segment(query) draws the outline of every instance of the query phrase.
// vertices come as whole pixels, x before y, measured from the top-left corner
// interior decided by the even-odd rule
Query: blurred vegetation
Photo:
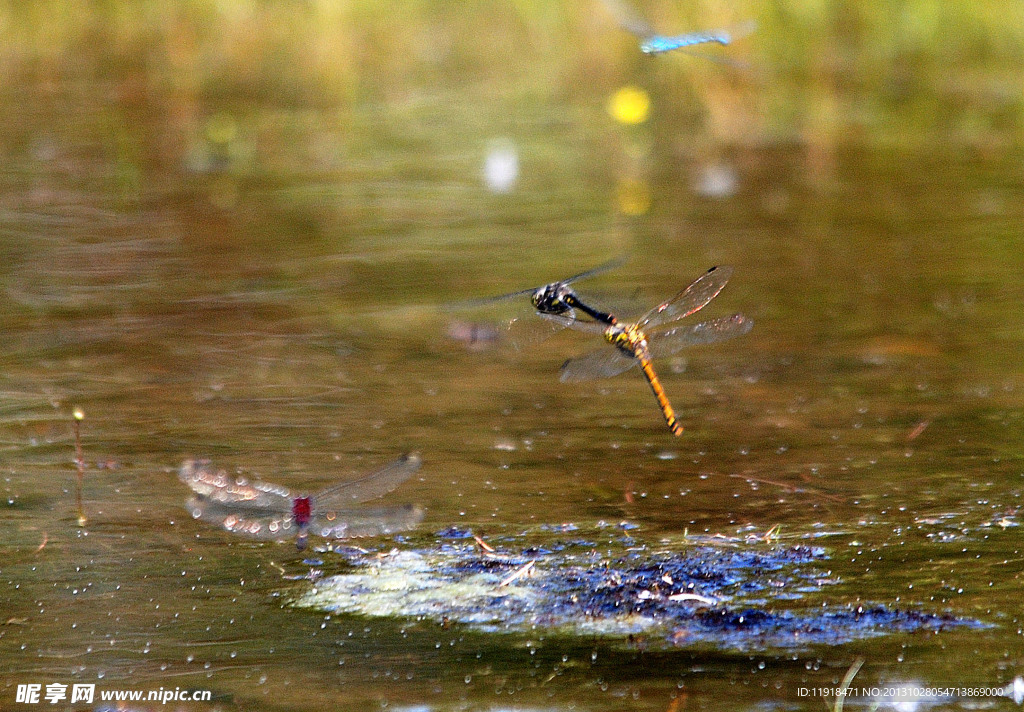
[[[419,275],[429,256],[454,247],[465,266],[490,260],[516,230],[518,252],[537,255],[536,266],[548,270],[569,247],[576,254],[569,270],[638,248],[634,227],[622,228],[614,216],[662,215],[641,225],[670,249],[681,227],[708,220],[708,211],[679,200],[705,173],[712,190],[729,190],[732,169],[757,191],[754,208],[812,241],[828,235],[844,212],[842,195],[826,211],[816,202],[800,216],[799,196],[778,190],[780,171],[796,187],[850,182],[841,165],[850,147],[867,147],[883,167],[856,166],[879,184],[881,222],[899,219],[884,184],[895,154],[967,153],[985,160],[1008,161],[1024,137],[1024,5],[1002,1],[881,3],[810,0],[755,2],[636,0],[635,11],[663,33],[757,22],[757,32],[731,46],[707,50],[723,61],[709,61],[678,53],[646,57],[601,0],[476,2],[374,1],[140,0],[132,3],[55,0],[1,6],[4,123],[0,139],[6,207],[24,215],[35,207],[74,204],[157,211],[124,229],[127,237],[163,224],[213,270],[220,248],[249,250],[254,278],[290,281],[296,276],[328,287],[339,266],[316,267],[311,261],[344,245],[358,284],[359,259],[395,260],[396,283],[418,294],[446,287]],[[479,180],[483,153],[493,138],[512,135],[524,166],[513,200],[489,196]],[[635,126],[617,122],[606,107],[622,87],[639,87],[650,100],[649,118]],[[728,224],[753,206],[718,201],[713,220]],[[779,261],[809,259],[788,243],[767,246]],[[286,252],[291,261],[262,271],[259,261]],[[707,259],[737,251],[724,241]],[[995,247],[1014,252],[1015,240]]]
[[[321,0],[262,2],[255,0],[143,0],[129,3],[58,0],[35,3],[5,3],[0,12],[5,42],[0,51],[7,95],[29,92],[28,99],[58,101],[61,88],[80,93],[62,98],[79,106],[110,105],[134,133],[146,113],[155,136],[129,135],[147,149],[133,158],[156,159],[187,150],[191,126],[222,109],[232,110],[252,139],[284,129],[275,116],[245,117],[245,108],[255,102],[298,114],[292,121],[323,120],[327,110],[330,129],[342,130],[362,105],[409,112],[441,86],[478,111],[500,116],[508,103],[542,102],[581,107],[595,106],[621,84],[638,81],[655,85],[663,112],[682,111],[719,123],[719,139],[735,142],[793,141],[828,146],[858,140],[921,146],[939,139],[986,147],[1019,144],[1024,126],[1024,5],[1002,1],[942,2],[930,0],[884,3],[825,0],[778,0],[772,3],[651,0],[637,4],[636,11],[664,33],[729,25],[753,18],[759,29],[724,55],[744,64],[738,71],[680,56],[645,57],[599,0],[558,3],[532,1],[436,3]],[[115,127],[113,143],[125,150]],[[689,74],[700,74],[700,81],[682,81]]]

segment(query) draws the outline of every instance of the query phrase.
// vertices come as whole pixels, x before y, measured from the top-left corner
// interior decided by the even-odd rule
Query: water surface
[[[0,560],[0,696],[12,706],[17,684],[93,682],[109,689],[210,688],[216,699],[195,709],[682,709],[821,708],[823,700],[798,689],[836,687],[855,660],[864,659],[857,684],[998,687],[1023,674],[1020,605],[1022,463],[1021,170],[1018,66],[979,10],[964,41],[962,74],[935,80],[950,48],[928,39],[958,12],[925,23],[914,4],[903,21],[920,32],[873,45],[882,18],[856,13],[864,37],[825,17],[762,18],[744,53],[748,74],[683,57],[646,58],[596,5],[548,13],[527,6],[461,14],[409,7],[398,17],[359,5],[343,11],[151,6],[149,14],[71,12],[56,37],[36,38],[28,11],[6,11],[13,31],[3,113],[0,218],[0,424],[4,534]],[[701,645],[558,631],[491,633],[467,624],[313,611],[289,604],[311,585],[304,576],[349,571],[344,555],[238,540],[188,516],[175,468],[188,456],[210,457],[226,469],[312,491],[368,471],[413,448],[423,453],[424,469],[385,501],[424,506],[426,521],[409,536],[361,541],[371,551],[433,551],[451,545],[450,528],[477,534],[510,552],[555,546],[569,523],[598,550],[686,551],[720,537],[759,550],[802,544],[822,547],[821,584],[794,599],[763,597],[765,611],[877,605],[961,617],[984,625],[876,636],[835,645]],[[626,265],[580,286],[600,304],[635,313],[672,295],[715,263],[734,266],[734,279],[702,315],[747,314],[757,323],[750,335],[656,364],[687,432],[674,439],[639,373],[583,384],[559,384],[559,364],[602,344],[591,335],[568,333],[470,347],[445,335],[454,319],[490,328],[513,316],[531,318],[526,301],[466,312],[445,306],[549,282],[625,254]],[[647,121],[625,126],[605,111],[610,97],[622,86],[639,86],[652,102]],[[71,411],[83,408],[86,526],[76,526]],[[738,18],[674,16],[664,7],[657,26],[720,26]],[[489,184],[483,169],[496,149],[515,178]],[[972,699],[931,699],[933,705],[963,709]],[[1021,31],[1013,22],[999,24],[1004,39]]]

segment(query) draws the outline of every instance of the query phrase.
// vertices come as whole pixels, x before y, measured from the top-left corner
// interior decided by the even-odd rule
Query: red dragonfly
[[[294,494],[284,486],[229,475],[225,470],[214,470],[208,460],[186,460],[180,468],[179,478],[195,492],[185,504],[193,517],[219,525],[230,532],[259,539],[284,540],[294,536],[299,550],[305,547],[309,533],[337,539],[385,534],[411,529],[422,520],[423,510],[416,506],[361,508],[352,505],[382,496],[396,488],[419,470],[422,461],[418,453],[409,453],[361,479],[340,483],[311,496]]]

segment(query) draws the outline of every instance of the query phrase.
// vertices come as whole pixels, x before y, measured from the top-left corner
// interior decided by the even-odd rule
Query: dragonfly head
[[[530,300],[537,311],[545,314],[564,314],[570,310],[570,306],[566,303],[565,298],[571,292],[568,286],[563,283],[556,283],[543,286],[534,291]]]

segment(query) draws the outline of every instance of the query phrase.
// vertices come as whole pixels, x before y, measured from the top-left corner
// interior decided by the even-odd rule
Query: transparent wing
[[[313,497],[315,512],[322,512],[379,497],[395,489],[421,468],[422,461],[418,453],[408,453],[378,470],[358,480],[346,482],[327,488]]]
[[[505,323],[501,331],[502,338],[516,351],[527,351],[564,329],[567,324],[548,320],[547,315],[541,312],[534,312],[510,320]],[[563,316],[570,320],[575,320],[575,314],[571,310]],[[538,316],[545,320],[538,322]]]
[[[225,505],[201,496],[193,496],[188,499],[186,506],[192,517],[210,523],[231,533],[256,539],[280,541],[289,539],[296,535],[299,530],[289,513],[276,513],[254,510],[234,504]]]
[[[582,279],[589,278],[622,266],[626,261],[626,257],[618,257],[604,263],[588,270],[568,278],[560,281],[563,284],[569,284]]]
[[[687,347],[698,345],[711,344],[748,333],[753,328],[753,320],[741,314],[736,314],[731,316],[714,319],[689,326],[676,328],[648,335],[649,348],[653,357],[670,356]]]
[[[381,535],[410,530],[422,520],[425,511],[419,507],[407,505],[399,507],[389,507],[346,510],[315,516],[309,529],[310,533],[326,538],[340,539]]]
[[[573,382],[612,377],[621,373],[636,365],[638,360],[622,352],[617,348],[611,347],[599,351],[595,351],[581,357],[568,360],[562,365],[560,378],[561,382]]]
[[[602,3],[605,7],[614,17],[617,23],[622,29],[631,33],[640,38],[645,38],[654,34],[654,29],[645,20],[635,13],[629,5],[621,0],[602,0]]]
[[[590,269],[567,278],[543,285],[496,296],[463,301],[447,306],[446,309],[472,309],[486,306],[509,300],[520,296],[531,295],[535,292],[546,287],[553,288],[559,285],[567,285],[581,279],[589,278],[616,268],[625,263],[626,257],[619,257]]]
[[[509,318],[494,323],[453,321],[448,324],[445,334],[449,339],[460,344],[469,351],[481,351],[500,346],[508,347],[516,351],[527,351],[569,326],[574,320],[584,317],[571,308],[557,319],[548,319],[549,314],[539,311]],[[545,320],[539,322],[538,316]]]
[[[487,297],[476,299],[471,299],[444,305],[444,309],[448,311],[469,310],[488,306],[513,299],[520,296],[529,295],[536,291],[537,287],[534,287],[491,297]]]
[[[232,476],[222,469],[214,470],[209,460],[191,459],[184,462],[179,470],[179,479],[192,489],[199,497],[213,502],[232,506],[237,509],[283,513],[290,513],[292,499],[288,488],[274,484]]]
[[[709,303],[725,286],[734,270],[726,265],[712,268],[675,297],[657,306],[642,317],[638,322],[639,328],[644,331],[665,323],[683,318],[698,311]]]
[[[581,319],[573,315],[566,315],[546,314],[542,313],[538,315],[551,325],[555,329],[571,328],[575,330],[598,334],[603,334],[608,325],[586,319]]]
[[[420,507],[408,506],[341,510],[315,515],[308,532],[321,537],[338,539],[381,535],[412,529],[422,520],[424,512]],[[225,506],[199,496],[192,496],[185,505],[193,518],[207,522],[233,534],[259,540],[284,541],[292,539],[301,532],[290,515],[273,515],[239,510],[235,505]]]

